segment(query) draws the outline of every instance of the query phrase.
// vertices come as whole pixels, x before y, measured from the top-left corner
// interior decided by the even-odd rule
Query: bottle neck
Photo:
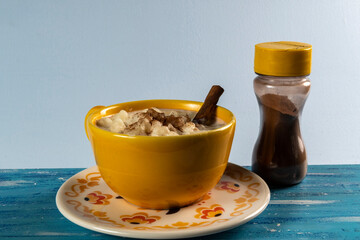
[[[310,80],[307,76],[285,77],[272,76],[264,75],[258,75],[254,80],[254,87],[255,93],[258,99],[259,103],[270,108],[278,111],[284,114],[288,114],[290,116],[300,116],[305,102],[310,90],[311,84]]]
[[[278,76],[274,76],[264,75],[256,73],[258,75],[256,79],[259,81],[265,83],[263,84],[278,85],[289,86],[296,85],[300,85],[305,84],[306,86],[306,82],[310,83],[309,75],[301,76],[284,76],[286,77]]]

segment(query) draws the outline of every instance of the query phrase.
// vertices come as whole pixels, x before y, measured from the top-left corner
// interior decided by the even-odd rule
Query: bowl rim
[[[231,116],[231,120],[223,126],[218,128],[205,131],[199,131],[199,132],[186,135],[168,136],[148,136],[138,135],[132,136],[124,134],[116,133],[103,129],[97,126],[93,122],[94,115],[110,109],[118,107],[119,105],[134,104],[144,102],[160,101],[164,102],[169,101],[188,104],[194,104],[202,106],[203,102],[189,100],[169,99],[147,99],[145,100],[141,100],[125,102],[114,104],[108,106],[104,106],[100,108],[89,114],[86,118],[86,122],[92,130],[101,134],[105,134],[105,136],[111,136],[123,138],[136,139],[162,139],[166,138],[167,139],[171,138],[171,139],[175,138],[198,137],[224,131],[231,127],[231,126],[236,124],[236,118],[234,114],[228,109],[218,105],[218,108],[228,112]]]

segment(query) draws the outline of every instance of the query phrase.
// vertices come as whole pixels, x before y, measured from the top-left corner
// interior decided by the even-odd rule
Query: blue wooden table
[[[326,166],[309,166],[309,171],[307,177],[301,184],[288,188],[271,190],[271,201],[266,210],[259,216],[246,224],[225,232],[209,236],[200,237],[195,239],[360,239],[360,165],[328,165]],[[90,239],[121,239],[118,237],[110,236],[88,230],[74,224],[63,217],[57,209],[55,203],[55,195],[62,183],[76,173],[83,169],[38,169],[0,170],[0,239]]]

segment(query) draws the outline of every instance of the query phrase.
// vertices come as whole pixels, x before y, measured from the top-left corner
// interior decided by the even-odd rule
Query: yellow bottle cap
[[[257,44],[255,46],[255,52],[254,69],[256,73],[264,75],[277,76],[300,76],[309,75],[311,71],[311,59],[312,47],[310,44],[297,42],[283,41],[278,42],[269,42]]]

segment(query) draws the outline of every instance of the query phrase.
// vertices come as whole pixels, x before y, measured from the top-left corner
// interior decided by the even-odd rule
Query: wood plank
[[[261,215],[246,224],[225,232],[212,235],[212,239],[296,239],[360,239],[360,165],[320,165],[318,166],[309,166],[309,172],[305,180],[300,184],[289,188],[279,189],[272,189],[270,205]],[[26,238],[37,239],[120,239],[117,237],[109,236],[82,228],[65,219],[58,211],[55,204],[55,196],[58,189],[64,181],[83,169],[72,169],[18,169],[12,170],[0,169],[0,239],[22,239]],[[210,239],[205,236],[196,239]]]

